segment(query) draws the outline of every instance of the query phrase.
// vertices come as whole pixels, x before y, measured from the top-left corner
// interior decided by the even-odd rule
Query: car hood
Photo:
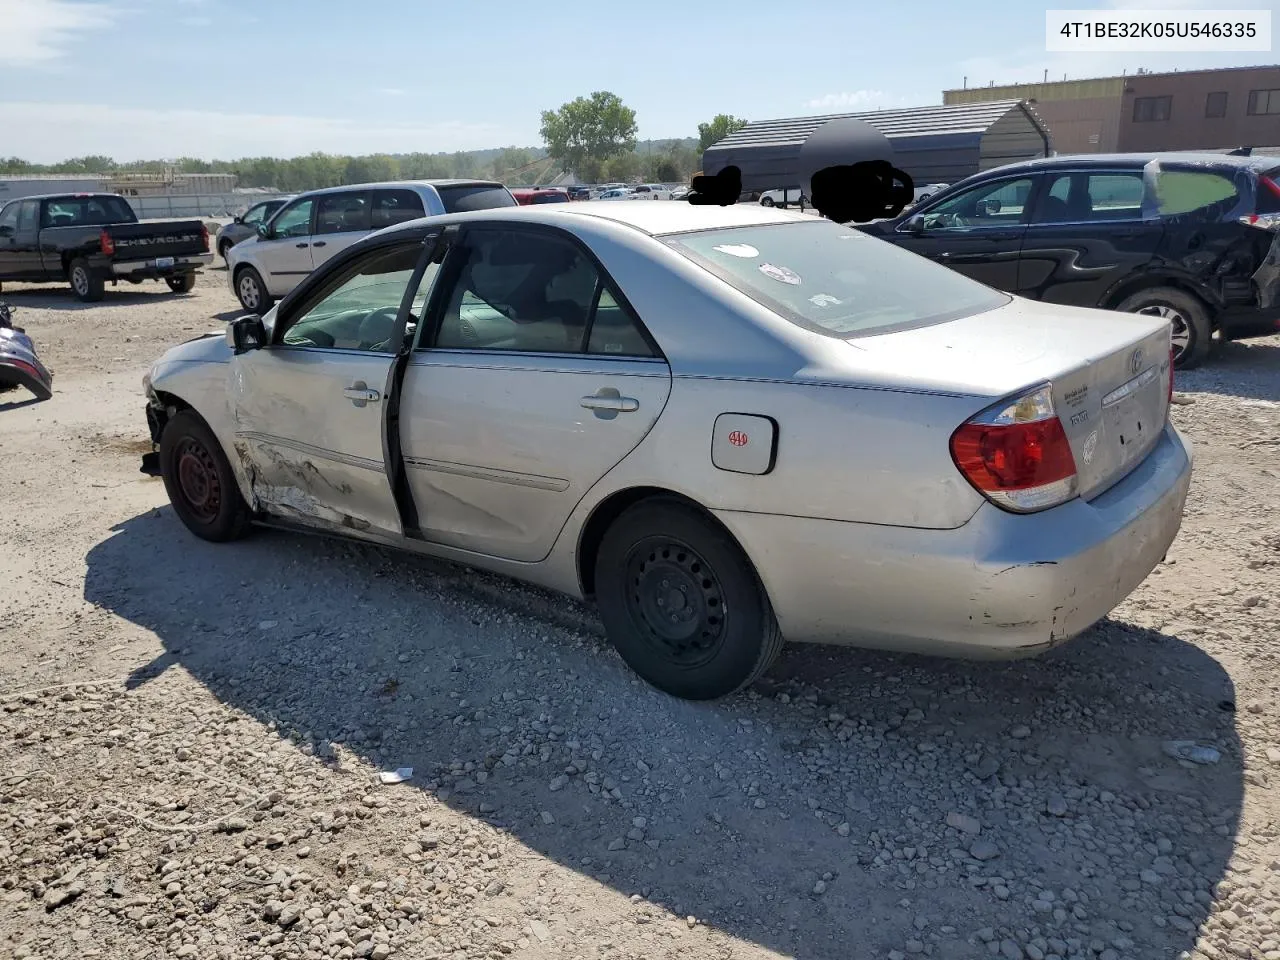
[[[213,330],[169,349],[156,361],[156,367],[171,363],[189,363],[228,362],[234,354],[226,342],[225,330]]]

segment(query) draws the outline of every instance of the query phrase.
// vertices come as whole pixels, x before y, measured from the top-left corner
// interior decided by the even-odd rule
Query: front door
[[[337,254],[369,233],[372,229],[370,190],[355,190],[323,194],[318,197],[316,221],[311,241],[311,253],[313,268],[317,268]]]
[[[1110,293],[1125,281],[1141,274],[1157,252],[1165,228],[1150,197],[1144,205],[1147,190],[1142,170],[1092,170],[1045,174],[1045,188],[1035,201],[1020,256],[1018,292],[1025,296],[1051,303],[1088,307],[1102,306]]]
[[[403,384],[400,430],[407,482],[417,508],[422,535],[431,542],[528,563],[546,558],[568,517],[588,489],[637,446],[656,422],[670,391],[670,369],[615,285],[568,234],[544,226],[467,229],[448,255]]]
[[[267,238],[259,238],[255,252],[260,271],[270,293],[276,297],[284,297],[313,270],[311,246],[312,223],[315,204],[314,197],[294,201],[281,209],[269,223],[269,234]]]
[[[418,240],[394,242],[370,249],[275,321],[269,346],[234,357],[229,369],[229,391],[235,415],[237,452],[246,466],[255,499],[266,512],[317,527],[396,538],[404,533],[388,476],[383,446],[383,411],[395,354],[403,340],[405,297],[423,254],[423,243]]]
[[[1018,261],[1024,233],[1028,205],[1035,178],[1029,175],[987,181],[921,210],[923,230],[912,233],[906,226],[917,219],[913,216],[901,225],[891,239],[898,245],[943,264],[982,283],[1009,292],[1016,292],[1018,281]]]

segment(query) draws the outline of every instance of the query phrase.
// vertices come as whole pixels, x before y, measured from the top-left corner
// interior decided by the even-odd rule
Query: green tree
[[[399,162],[394,158],[384,154],[348,157],[342,183],[352,184],[380,182],[394,180],[400,176]]]
[[[698,124],[699,142],[699,153],[705,152],[708,147],[745,126],[748,121],[726,114],[718,114],[708,123],[702,123]]]
[[[639,154],[632,152],[615,155],[606,161],[602,172],[605,180],[610,181],[628,182],[639,178],[643,171],[643,159]]]
[[[627,107],[617,95],[606,91],[595,91],[588,97],[579,97],[562,105],[558,110],[542,111],[540,133],[550,156],[560,163],[562,170],[577,172],[587,160],[608,161],[630,155],[636,145],[637,124],[634,110]]]

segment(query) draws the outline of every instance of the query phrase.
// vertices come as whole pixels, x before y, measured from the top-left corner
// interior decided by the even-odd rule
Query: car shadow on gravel
[[[15,288],[9,284],[5,285],[0,297],[16,308],[25,308],[75,312],[108,307],[121,307],[152,303],[161,298],[182,299],[191,295],[176,294],[163,283],[148,282],[138,285],[125,284],[114,287],[108,284],[102,300],[94,302],[83,302],[77,299],[68,285],[29,286]]]
[[[1207,393],[1280,404],[1280,338],[1268,338],[1264,340],[1233,341],[1221,344],[1203,365],[1192,370],[1175,373],[1175,391],[1191,395]]]
[[[1217,661],[1179,638],[1110,621],[1039,659],[1004,664],[947,661],[824,647],[791,646],[755,691],[714,704],[674,701],[638,681],[604,643],[590,613],[579,605],[494,577],[373,547],[270,531],[221,547],[195,540],[165,506],[122,523],[88,553],[85,599],[157,634],[165,653],[130,674],[131,689],[179,666],[229,706],[273,727],[319,763],[335,743],[385,769],[412,765],[415,778],[394,790],[426,790],[458,810],[499,825],[535,852],[628,895],[635,893],[743,940],[804,960],[927,953],[934,958],[1083,956],[1113,949],[1122,957],[1173,957],[1194,946],[1212,891],[1232,856],[1241,811],[1243,774],[1230,679]],[[1192,739],[1221,751],[1221,761],[1204,767],[1168,757],[1161,744]]]

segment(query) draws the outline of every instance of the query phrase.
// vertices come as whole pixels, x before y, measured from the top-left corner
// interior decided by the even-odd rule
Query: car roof
[[[1166,151],[1145,153],[1072,154],[1016,162],[986,171],[991,174],[1036,169],[1048,169],[1064,167],[1103,166],[1140,168],[1154,160],[1170,163],[1215,165],[1221,167],[1240,167],[1258,170],[1265,170],[1280,165],[1280,156],[1264,155],[1243,156],[1203,151]]]
[[[63,192],[15,197],[5,201],[5,205],[13,200],[37,201],[59,199],[77,199],[93,197],[112,197],[127,201],[121,194],[99,191],[67,191]]]
[[[460,186],[503,187],[500,182],[492,180],[465,178],[447,178],[445,179],[428,179],[392,181],[350,184],[307,191],[297,196],[308,196],[355,190],[408,188],[424,186],[429,186],[434,188]]]
[[[739,228],[749,226],[816,221],[814,216],[756,204],[736,204],[727,206],[692,204],[681,201],[624,204],[605,201],[581,201],[573,204],[503,207],[434,216],[390,226],[377,233],[384,237],[399,231],[419,230],[430,224],[481,222],[497,220],[531,222],[571,229],[575,220],[603,220],[628,226],[655,237],[698,230]]]

